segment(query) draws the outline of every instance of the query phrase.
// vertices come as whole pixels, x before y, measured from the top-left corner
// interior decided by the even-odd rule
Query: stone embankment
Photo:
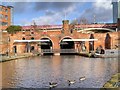
[[[24,53],[22,54],[18,54],[7,56],[1,56],[0,58],[0,62],[4,62],[13,60],[17,59],[30,57],[33,56],[37,56],[37,54],[28,53]]]
[[[113,75],[109,81],[104,84],[103,88],[106,90],[114,90],[112,89],[116,90],[120,90],[120,73],[116,73],[118,74]]]

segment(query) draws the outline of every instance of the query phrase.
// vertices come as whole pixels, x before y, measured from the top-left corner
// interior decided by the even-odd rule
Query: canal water
[[[73,55],[66,55],[64,56],[43,56],[33,57],[15,60],[2,63],[0,63],[1,66],[2,64],[2,87],[5,88],[49,88],[49,82],[57,82],[58,84],[56,88],[101,88],[104,84],[106,82],[111,78],[111,76],[117,72],[118,72],[118,58],[89,58]],[[73,84],[69,86],[67,82],[67,80],[76,80],[76,83]],[[83,76],[84,76],[87,78],[83,81],[79,81],[79,78]]]

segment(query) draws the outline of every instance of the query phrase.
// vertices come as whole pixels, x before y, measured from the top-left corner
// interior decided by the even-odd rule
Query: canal
[[[27,58],[10,61],[2,63],[0,63],[0,64],[2,67],[2,87],[5,88],[49,88],[49,82],[57,82],[58,84],[56,88],[99,88],[103,86],[105,82],[107,82],[111,77],[111,76],[117,72],[118,72],[118,58],[89,58],[73,55],[65,55],[61,56],[40,56]],[[73,84],[69,86],[67,82],[67,80],[76,80],[76,83]],[[83,81],[79,81],[79,78],[83,76],[85,76],[86,79]]]

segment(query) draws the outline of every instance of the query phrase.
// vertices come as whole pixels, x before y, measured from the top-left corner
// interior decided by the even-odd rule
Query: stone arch
[[[89,41],[89,49],[90,53],[92,51],[94,51],[94,41]],[[94,34],[90,34],[90,39],[94,39]]]
[[[106,34],[105,43],[105,49],[111,49],[111,37],[109,33]]]

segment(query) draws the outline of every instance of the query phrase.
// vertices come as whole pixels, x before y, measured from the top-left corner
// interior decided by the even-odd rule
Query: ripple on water
[[[95,58],[93,59],[85,58],[77,56],[43,56],[41,57],[32,57],[27,60],[27,58],[25,58],[16,62],[14,61],[10,61],[11,65],[10,67],[8,66],[10,65],[9,62],[3,63],[3,67],[8,67],[10,68],[7,70],[7,68],[4,68],[3,69],[4,71],[8,71],[6,72],[3,72],[3,86],[6,87],[14,87],[37,88],[49,88],[49,82],[57,82],[58,84],[57,88],[95,88],[102,87],[102,86],[105,82],[109,80],[112,75],[113,74],[117,72],[117,64],[118,66],[117,60],[107,59],[100,59]],[[76,83],[72,85],[68,86],[67,80],[76,80]],[[86,80],[79,82],[79,77],[81,77],[84,76],[86,77]]]

